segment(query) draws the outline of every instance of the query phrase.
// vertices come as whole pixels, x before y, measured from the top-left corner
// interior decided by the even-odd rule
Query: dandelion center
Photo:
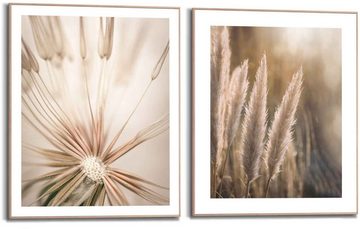
[[[102,180],[106,173],[106,168],[104,164],[99,158],[92,156],[90,157],[85,158],[81,164],[82,166],[82,168],[88,178],[95,182],[102,182]]]

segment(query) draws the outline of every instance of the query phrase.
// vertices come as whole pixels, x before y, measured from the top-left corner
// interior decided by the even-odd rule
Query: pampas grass
[[[268,175],[269,177],[267,182],[266,195],[270,187],[270,183],[280,171],[280,167],[283,162],[289,145],[292,141],[292,129],[295,124],[295,115],[297,107],[300,97],[301,93],[302,77],[303,73],[301,67],[300,70],[295,73],[287,89],[280,105],[276,111],[274,116],[274,120],[270,129],[269,134],[269,138],[267,143],[265,155],[268,168]]]
[[[248,84],[247,76],[248,62],[245,61],[234,69],[230,75],[230,62],[231,54],[228,30],[225,28],[221,34],[221,48],[222,46],[220,69],[218,79],[219,86],[216,91],[217,99],[214,103],[214,112],[216,112],[213,121],[214,128],[212,128],[216,141],[215,146],[214,159],[215,163],[213,164],[215,176],[212,180],[212,196],[216,196],[216,191],[221,182],[217,182],[223,179],[225,166],[229,154],[228,150],[230,149],[238,130],[242,111],[247,92]]]
[[[246,178],[246,196],[248,196],[251,182],[258,178],[259,174],[260,160],[264,151],[264,139],[266,132],[266,119],[267,113],[266,109],[267,89],[267,75],[266,56],[264,55],[261,60],[260,65],[256,73],[256,78],[250,97],[248,105],[246,108],[241,135],[241,144],[240,148],[242,165]]]
[[[295,124],[295,115],[301,94],[302,80],[302,68],[295,73],[275,114],[270,128],[268,124],[267,108],[268,80],[267,59],[265,53],[262,57],[257,70],[250,95],[247,97],[248,83],[248,69],[249,61],[245,60],[242,64],[236,66],[230,75],[231,63],[230,34],[227,26],[221,29],[217,26],[212,33],[211,66],[212,85],[211,130],[212,141],[211,174],[211,198],[242,197],[266,197],[271,185],[271,181],[276,179],[276,175],[280,173],[285,158],[287,154],[289,145],[292,144],[292,130]]]

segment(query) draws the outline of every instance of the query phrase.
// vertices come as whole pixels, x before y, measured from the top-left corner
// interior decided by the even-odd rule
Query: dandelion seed
[[[80,51],[81,57],[84,61],[86,59],[87,53],[87,48],[85,36],[84,25],[84,18],[82,17],[80,17]]]
[[[31,16],[29,18],[37,53],[33,54],[26,42],[22,41],[23,92],[22,97],[24,123],[30,126],[47,141],[46,145],[40,146],[23,142],[24,154],[35,153],[45,159],[45,163],[35,162],[31,166],[46,166],[52,170],[30,179],[23,179],[23,196],[34,186],[39,185],[42,189],[30,205],[65,206],[124,205],[133,205],[123,190],[127,190],[135,194],[149,203],[162,205],[168,203],[168,197],[158,193],[157,191],[168,192],[168,188],[157,184],[117,167],[114,163],[119,159],[140,145],[169,130],[169,116],[165,114],[150,124],[142,128],[129,140],[120,142],[119,140],[150,89],[151,85],[155,84],[161,72],[169,51],[168,42],[158,60],[153,62],[154,70],[147,73],[149,83],[135,103],[136,105],[127,116],[124,122],[114,134],[105,125],[106,106],[111,83],[115,80],[111,77],[111,72],[108,68],[112,60],[115,25],[115,18],[106,18],[105,29],[100,17],[100,34],[98,40],[98,54],[91,53],[90,45],[86,36],[87,32],[84,23],[84,17],[79,19],[78,62],[71,60],[67,63],[63,57],[66,55],[65,32],[61,23],[61,18],[55,17],[43,17]],[[74,85],[69,85],[64,79],[64,87],[55,83],[52,90],[48,83],[50,78],[55,77],[59,81],[58,75],[65,77],[62,66],[66,64],[79,64],[82,76],[78,80],[81,90],[85,90],[86,95],[79,104],[77,98],[70,98],[64,89]],[[95,57],[100,59],[101,70],[100,77],[91,71],[91,66],[87,65],[87,60]],[[60,69],[54,69],[50,63],[55,56],[59,57]],[[40,65],[34,56],[38,56],[48,65]],[[62,97],[56,95],[56,91],[61,91]],[[98,91],[90,89],[99,86]],[[50,147],[45,146],[50,143]]]
[[[37,73],[39,72],[39,65],[34,55],[27,45],[23,39],[22,40],[22,57],[21,61],[22,65],[22,69],[23,69],[29,72],[33,71]]]
[[[93,181],[102,183],[102,179],[103,181],[105,174],[106,176],[106,168],[103,162],[99,158],[92,156],[85,158],[81,163],[82,168],[86,176],[92,180]]]

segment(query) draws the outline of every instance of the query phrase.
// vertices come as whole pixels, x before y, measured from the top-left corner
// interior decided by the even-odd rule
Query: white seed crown
[[[102,182],[102,180],[106,173],[106,168],[104,164],[99,158],[92,156],[93,157],[88,157],[83,160],[81,164],[82,166],[82,168],[88,178],[95,182]]]

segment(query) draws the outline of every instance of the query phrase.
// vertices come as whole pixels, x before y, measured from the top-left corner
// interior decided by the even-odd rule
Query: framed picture
[[[179,8],[126,7],[112,6],[36,5],[10,4],[9,9],[9,45],[10,49],[9,78],[9,218],[87,218],[128,217],[177,217],[179,213],[179,138],[180,134],[179,117],[180,108],[179,85]]]
[[[349,12],[316,12],[261,10],[195,9],[193,15],[193,112],[192,120],[193,144],[193,216],[267,215],[302,215],[357,214],[357,57],[357,13]]]

